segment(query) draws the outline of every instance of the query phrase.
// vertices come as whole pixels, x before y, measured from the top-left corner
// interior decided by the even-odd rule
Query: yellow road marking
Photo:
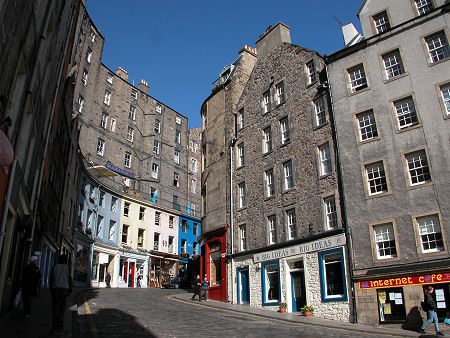
[[[84,295],[84,305],[87,316],[88,314],[88,318],[91,334],[95,337],[93,338],[98,338],[98,335],[96,327],[92,317],[90,308],[88,303],[86,299],[87,291]]]
[[[174,298],[178,295],[169,295],[164,298],[174,301],[199,307],[207,308],[213,310],[224,312],[236,313],[237,312],[241,315],[241,314],[249,317],[255,317],[259,319],[263,318],[272,321],[287,324],[298,326],[313,327],[317,328],[318,327],[322,327],[331,330],[346,332],[363,333],[367,334],[368,332],[364,331],[344,329],[345,328],[335,328],[323,325],[293,322],[288,320],[283,320],[250,313],[247,313],[210,306],[203,304],[194,303]],[[381,333],[375,332],[377,333],[370,333],[368,334],[375,335],[381,334],[379,335],[394,337],[399,337],[396,335],[385,333]]]

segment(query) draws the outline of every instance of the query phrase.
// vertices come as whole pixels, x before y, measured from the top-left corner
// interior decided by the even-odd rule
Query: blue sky
[[[344,46],[341,28],[334,17],[336,17],[344,24],[352,21],[360,32],[362,32],[356,15],[364,0],[278,0],[274,1],[258,0],[225,1],[185,0],[167,0],[163,1],[137,0],[120,1],[116,0],[87,0],[87,9],[96,26],[105,38],[105,43],[102,62],[114,72],[119,66],[127,70],[131,84],[134,80],[136,86],[142,78],[149,82],[151,96],[185,116],[189,117],[189,128],[201,126],[200,111],[201,105],[211,92],[211,85],[217,78],[222,68],[235,60],[238,56],[238,52],[245,43],[255,48],[255,42],[268,26],[281,21],[290,27],[292,43],[316,50],[321,54],[331,54]]]

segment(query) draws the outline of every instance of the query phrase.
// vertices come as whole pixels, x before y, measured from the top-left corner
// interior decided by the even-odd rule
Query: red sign
[[[450,282],[450,273],[438,273],[434,274],[415,276],[411,276],[394,278],[373,280],[369,281],[363,281],[359,282],[360,289],[367,289],[382,288],[397,287],[415,285],[432,284],[445,283]]]

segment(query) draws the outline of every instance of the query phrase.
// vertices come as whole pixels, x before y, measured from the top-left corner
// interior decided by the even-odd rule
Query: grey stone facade
[[[281,22],[273,27],[269,27],[256,43],[258,60],[238,102],[235,141],[233,149],[233,250],[229,262],[229,296],[234,302],[245,303],[248,292],[251,305],[278,309],[278,302],[285,302],[289,312],[297,312],[305,305],[313,305],[318,316],[346,321],[352,321],[350,287],[344,231],[340,208],[340,200],[337,180],[335,150],[326,86],[321,83],[321,72],[325,63],[317,52],[292,44],[288,27]],[[340,260],[335,262],[339,268],[332,288],[329,284],[331,280],[329,268],[322,263],[331,252]],[[340,233],[338,244],[327,246],[332,237]],[[241,289],[245,284],[251,284],[248,291]],[[339,284],[340,291],[331,290]]]
[[[368,324],[386,323],[406,320],[420,305],[426,283],[434,284],[431,277],[411,284],[402,282],[400,278],[410,277],[433,276],[448,272],[450,261],[448,257],[449,233],[449,196],[450,182],[448,173],[449,157],[449,114],[448,91],[450,80],[448,39],[449,5],[437,0],[429,1],[428,7],[419,12],[415,1],[403,0],[399,1],[365,1],[359,13],[365,39],[328,57],[328,73],[342,167],[342,175],[348,225],[351,235],[352,266],[358,316],[358,322]],[[446,303],[450,302],[449,284],[436,284],[435,289],[441,289]],[[394,292],[402,296],[403,303],[395,302],[387,296]],[[386,288],[371,282],[388,280]],[[364,71],[362,78],[353,71],[358,67]],[[440,311],[439,316],[445,316],[445,311]],[[418,329],[418,322],[411,325]],[[444,98],[447,89],[447,104]]]

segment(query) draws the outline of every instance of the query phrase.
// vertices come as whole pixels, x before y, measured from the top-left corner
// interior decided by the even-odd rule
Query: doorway
[[[249,278],[249,271],[248,267],[244,267],[246,268],[238,268],[238,303],[241,304],[249,304],[250,302]]]
[[[291,271],[290,276],[291,274],[292,296],[292,312],[299,312],[302,307],[306,305],[306,291],[304,274],[304,270],[298,270],[294,271]]]

